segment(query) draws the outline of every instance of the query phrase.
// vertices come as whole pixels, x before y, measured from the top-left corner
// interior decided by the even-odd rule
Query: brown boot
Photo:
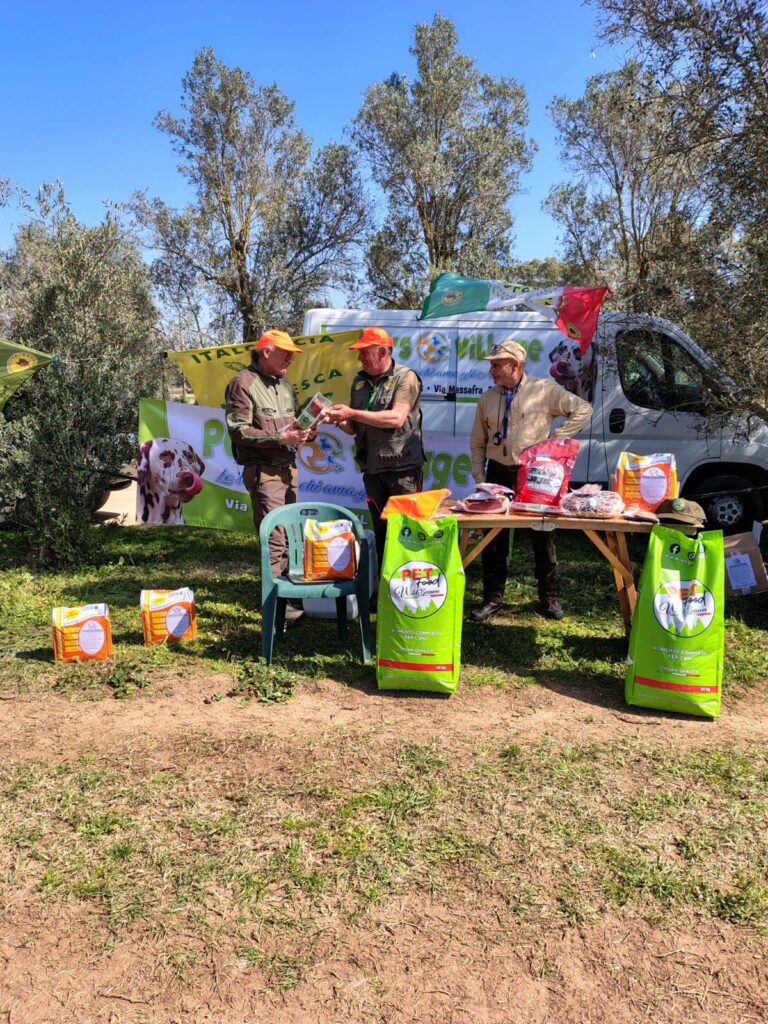
[[[546,618],[554,620],[560,620],[564,617],[564,613],[562,609],[557,596],[550,593],[540,595],[540,613]]]
[[[503,607],[503,601],[500,599],[489,598],[484,600],[483,604],[473,609],[470,613],[470,617],[473,621],[481,623],[487,621],[499,613]]]

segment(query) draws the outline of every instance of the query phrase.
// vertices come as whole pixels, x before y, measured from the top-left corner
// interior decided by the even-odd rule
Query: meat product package
[[[580,442],[572,438],[555,438],[550,438],[524,449],[521,453],[515,493],[515,500],[522,503],[558,506],[567,489],[580,447]]]
[[[587,485],[566,495],[561,499],[560,506],[567,515],[591,518],[611,518],[620,516],[624,509],[624,503],[619,494],[615,492],[603,490],[592,485]]]
[[[493,495],[485,492],[477,493],[477,492],[464,499],[461,503],[463,511],[468,513],[483,514],[506,514],[509,509],[509,501],[504,495]]]
[[[527,515],[543,516],[544,515],[554,516],[563,514],[563,510],[558,506],[554,506],[542,503],[535,503],[513,501],[509,503],[509,512]]]
[[[513,489],[502,485],[484,482],[477,485],[478,487],[478,492],[485,492],[488,494],[498,496],[505,496],[511,498],[515,495]]]

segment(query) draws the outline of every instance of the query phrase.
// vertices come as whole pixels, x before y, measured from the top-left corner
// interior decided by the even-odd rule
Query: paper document
[[[725,566],[731,586],[734,590],[749,589],[755,586],[757,581],[750,559],[746,554],[736,553],[725,557]]]

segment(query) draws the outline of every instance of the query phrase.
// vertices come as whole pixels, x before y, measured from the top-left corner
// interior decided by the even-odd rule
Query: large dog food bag
[[[626,506],[634,506],[653,513],[663,500],[678,497],[678,483],[675,456],[671,453],[654,454],[645,456],[637,455],[625,451],[620,454],[616,472],[616,490],[620,495]]]
[[[380,689],[410,689],[449,693],[456,691],[460,669],[462,618],[465,577],[458,546],[457,518],[450,516],[433,521],[419,520],[402,513],[392,513],[388,519],[386,541],[378,594],[377,658],[377,681]]]
[[[140,596],[140,607],[145,646],[160,643],[194,639],[197,635],[197,626],[194,593],[190,588],[180,588],[172,591],[165,589],[142,590]]]
[[[321,521],[311,518],[306,520],[304,527],[304,578],[314,581],[353,579],[356,573],[356,548],[353,524],[347,519]]]
[[[654,526],[639,584],[639,594],[630,636],[628,664],[625,680],[625,696],[628,704],[714,718],[719,716],[724,652],[724,547],[722,531],[704,532],[694,539],[672,528]]]
[[[104,603],[95,603],[86,606],[70,607],[57,607],[52,610],[52,624],[54,657],[55,661],[88,660],[104,660],[112,654],[112,639],[108,605]]]

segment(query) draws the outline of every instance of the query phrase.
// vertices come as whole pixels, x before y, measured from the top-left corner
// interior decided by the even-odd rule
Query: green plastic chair
[[[339,636],[344,640],[347,635],[346,597],[350,595],[357,596],[364,664],[371,662],[370,621],[370,583],[369,546],[363,525],[349,510],[335,504],[303,502],[286,505],[267,514],[261,523],[259,533],[261,552],[262,590],[262,643],[263,655],[267,664],[271,663],[275,645],[275,636],[281,636],[284,629],[286,605],[288,600],[310,598],[335,598]],[[355,536],[361,546],[357,576],[350,580],[324,581],[307,581],[303,579],[304,565],[304,523],[309,518],[325,521],[344,518],[351,522]],[[280,525],[287,533],[289,558],[288,576],[275,577],[271,569],[268,543],[271,532]]]

